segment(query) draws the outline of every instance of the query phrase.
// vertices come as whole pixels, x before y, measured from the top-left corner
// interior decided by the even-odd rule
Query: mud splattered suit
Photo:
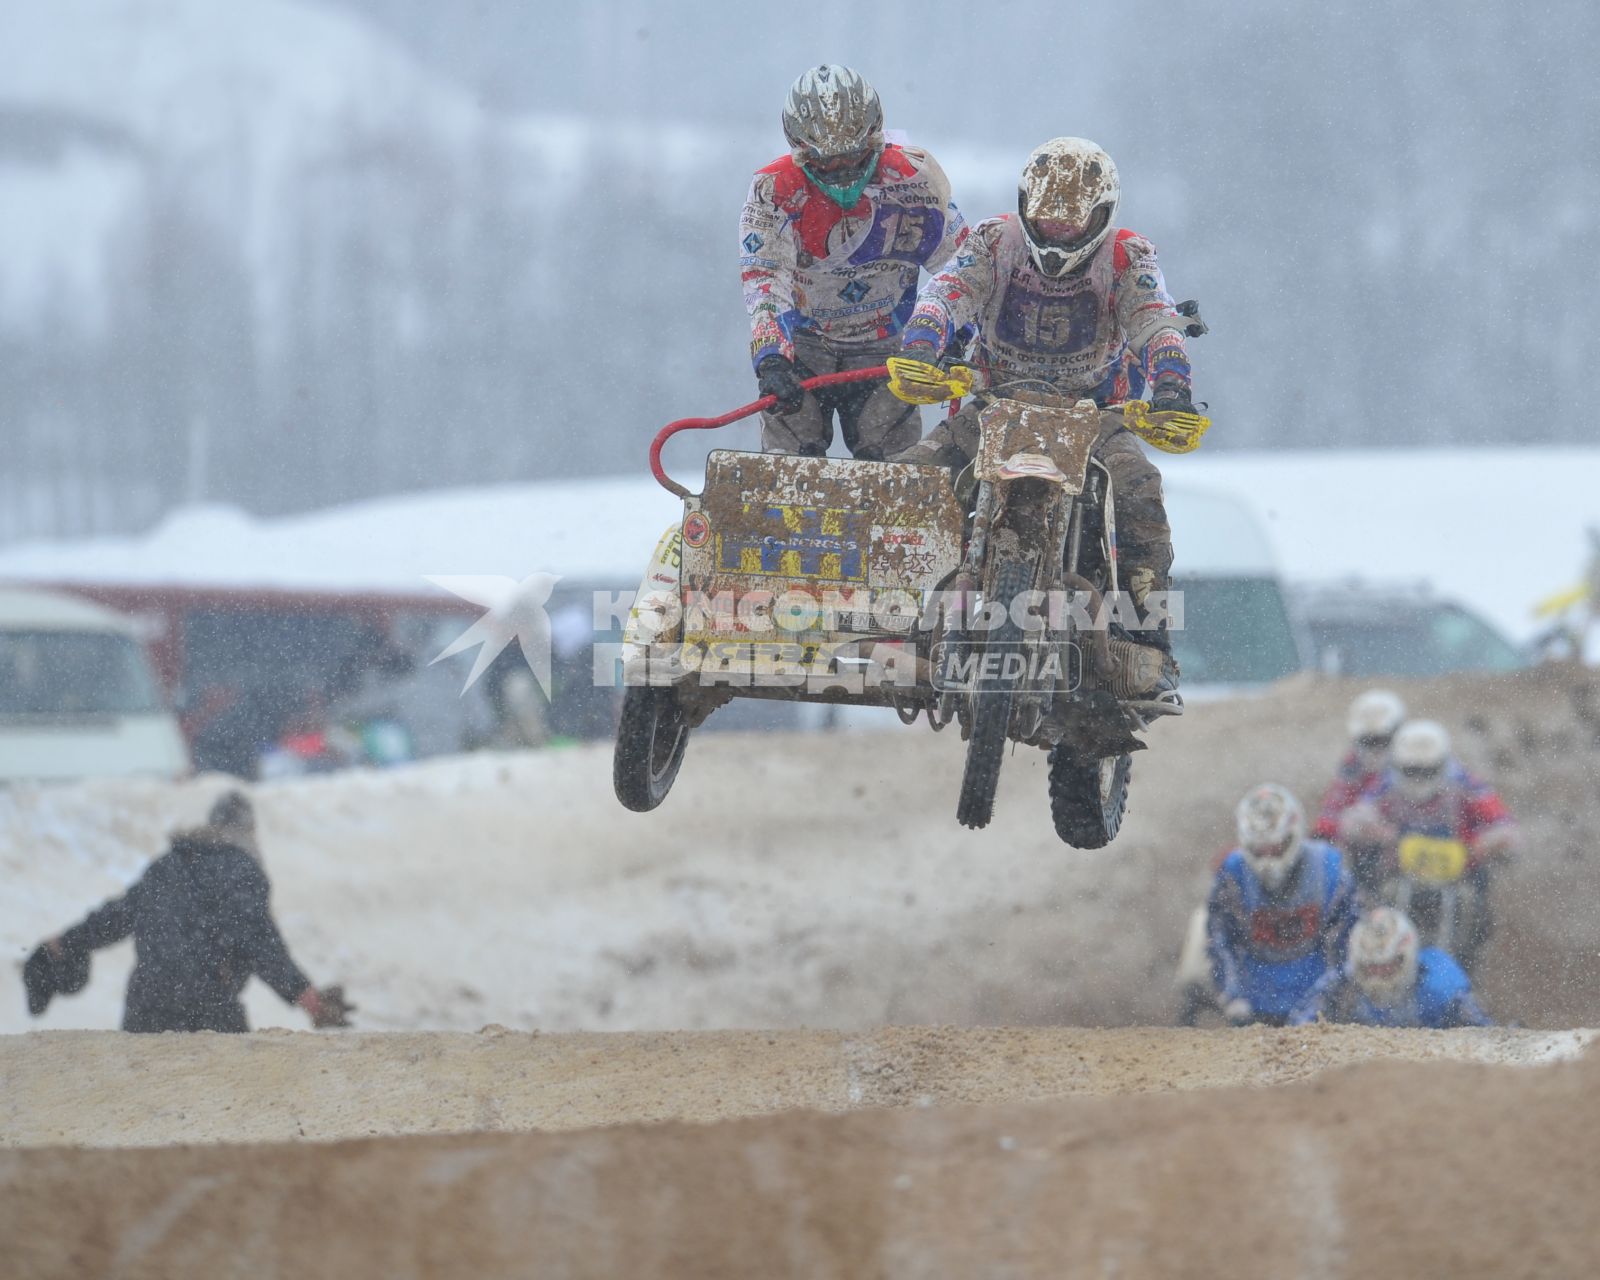
[[[1147,384],[1159,379],[1189,386],[1190,367],[1179,317],[1149,241],[1127,229],[1115,232],[1081,270],[1062,277],[1046,277],[1033,266],[1018,217],[1006,215],[981,222],[921,291],[901,339],[905,355],[925,355],[928,347],[941,354],[975,336],[974,360],[994,387],[1019,382],[1108,406],[1141,396]],[[1120,561],[1128,571],[1147,567],[1154,575],[1153,589],[1165,590],[1172,559],[1171,533],[1165,513],[1160,474],[1116,414],[1105,414],[1095,454],[1111,472],[1116,504]],[[981,395],[896,460],[960,464],[975,454]]]

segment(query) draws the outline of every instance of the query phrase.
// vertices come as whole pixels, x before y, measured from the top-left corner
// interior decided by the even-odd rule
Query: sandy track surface
[[[1167,1072],[1178,1091],[928,1107],[867,1108],[843,1115],[789,1112],[710,1124],[621,1125],[578,1132],[395,1137],[349,1142],[115,1150],[0,1150],[0,1238],[7,1241],[8,1274],[24,1277],[383,1277],[387,1280],[459,1276],[1100,1277],[1580,1277],[1600,1273],[1600,1054],[1537,1068],[1373,1060],[1279,1088],[1185,1089],[1182,1062],[1260,1064],[1273,1044],[1291,1057],[1302,1041],[1298,1032],[1122,1036],[1148,1069],[1121,1078],[1142,1089]],[[1070,1037],[1039,1056],[1040,1035],[967,1032],[985,1067],[1020,1080],[1014,1064],[1070,1056]],[[1387,1037],[1319,1034],[1315,1042],[1382,1058],[1398,1043]],[[1428,1039],[1426,1046],[1512,1043],[1504,1035]],[[711,1037],[701,1044],[742,1051],[749,1038]],[[952,1034],[900,1032],[886,1046]],[[841,1040],[820,1038],[821,1058],[838,1058]]]
[[[1319,1026],[1290,1030],[886,1028],[863,1034],[800,1031],[527,1035],[495,1029],[476,1035],[440,1033],[129,1036],[116,1033],[56,1033],[0,1038],[0,1146],[125,1145],[346,1139],[377,1135],[572,1129],[667,1120],[703,1122],[799,1109],[837,1112],[877,1106],[920,1106],[1286,1084],[1359,1061],[1466,1062],[1531,1065],[1579,1056],[1593,1032],[1417,1032]]]

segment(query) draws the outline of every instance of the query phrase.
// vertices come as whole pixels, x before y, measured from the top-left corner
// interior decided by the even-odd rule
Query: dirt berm
[[[908,1089],[888,1092],[903,1105],[832,1114],[796,1110],[707,1123],[624,1124],[570,1131],[133,1149],[32,1148],[0,1151],[0,1232],[8,1278],[335,1277],[969,1277],[1588,1277],[1600,1270],[1600,1055],[1536,1066],[1488,1065],[1572,1056],[1578,1037],[1495,1032],[1465,1035],[1355,1031],[1035,1032],[882,1032],[879,1067],[909,1062]],[[567,1037],[571,1067],[595,1056],[636,1074],[634,1098],[603,1071],[579,1077],[591,1095],[618,1098],[614,1114],[761,1112],[806,1098],[804,1063],[834,1062],[815,1079],[845,1082],[841,1093],[813,1090],[812,1106],[853,1106],[887,1099],[850,1096],[847,1039],[793,1034],[764,1058],[756,1038],[715,1033],[683,1042],[690,1069],[672,1071],[669,1037]],[[219,1053],[275,1057],[278,1040],[332,1063],[325,1052],[389,1055],[372,1041],[280,1036],[234,1042],[192,1037],[190,1069]],[[1285,1064],[1380,1058],[1277,1087],[1194,1088],[1186,1071],[1202,1066],[1205,1081],[1280,1078]],[[373,1069],[372,1111],[386,1126],[417,1097],[385,1098],[386,1071]],[[97,1084],[140,1095],[147,1076],[129,1059]],[[314,1115],[316,1087],[301,1074],[279,1082]],[[1033,1100],[930,1106],[964,1091]],[[400,1068],[428,1037],[389,1036]],[[48,1057],[65,1071],[94,1059],[53,1045]],[[549,1060],[546,1048],[519,1035],[499,1045]],[[1088,1090],[1113,1096],[1036,1096],[1072,1092],[1074,1061]],[[591,1101],[576,1107],[592,1123],[603,1111]],[[214,1138],[227,1118],[189,1132]],[[254,1100],[241,1088],[232,1106],[248,1110]],[[520,1091],[507,1073],[500,1092]]]

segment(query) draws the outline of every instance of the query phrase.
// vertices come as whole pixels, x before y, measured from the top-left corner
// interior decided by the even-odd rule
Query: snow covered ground
[[[1193,705],[1180,723],[1159,725],[1135,761],[1130,815],[1113,846],[1097,853],[1065,849],[1049,828],[1043,753],[1024,749],[1007,758],[992,826],[969,833],[952,817],[964,754],[957,736],[915,728],[833,735],[697,734],[667,803],[647,816],[623,811],[612,794],[610,746],[445,759],[383,772],[355,772],[255,786],[279,919],[293,952],[316,982],[345,981],[365,1029],[643,1030],[805,1026],[853,1029],[893,1023],[1147,1025],[1173,1016],[1172,972],[1187,915],[1206,885],[1213,855],[1232,841],[1232,806],[1248,786],[1273,777],[1310,799],[1319,793],[1342,746],[1344,710],[1356,685],[1298,676],[1256,698]],[[1543,671],[1399,686],[1413,708],[1444,720],[1470,763],[1491,770],[1526,829],[1528,852],[1501,881],[1502,925],[1485,963],[1485,999],[1498,1015],[1541,1028],[1600,1025],[1600,922],[1593,911],[1596,867],[1584,841],[1596,822],[1593,678]],[[127,886],[176,827],[199,821],[224,780],[212,777],[176,784],[109,782],[0,789],[0,955],[19,963],[35,943]],[[130,948],[99,953],[90,989],[28,1020],[17,980],[0,993],[0,1032],[117,1025]],[[256,1025],[304,1026],[304,1018],[253,983],[248,1004]]]

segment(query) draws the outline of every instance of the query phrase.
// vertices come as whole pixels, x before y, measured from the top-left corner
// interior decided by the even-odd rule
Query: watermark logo
[[[965,591],[755,589],[710,591],[661,586],[637,593],[595,591],[588,609],[574,598],[555,610],[554,623],[546,607],[562,574],[534,573],[520,580],[498,575],[431,576],[426,580],[483,609],[483,615],[431,660],[435,663],[478,648],[462,692],[467,693],[514,640],[548,700],[553,660],[590,662],[595,688],[693,682],[705,686],[769,686],[852,693],[879,687],[931,687],[941,692],[982,693],[1021,685],[1076,689],[1084,669],[1083,651],[1073,638],[1114,629],[1137,642],[1157,630],[1183,630],[1183,592],[1151,592],[1138,602],[1123,592],[1025,591],[1008,600]]]
[[[987,646],[981,641],[943,641],[933,646],[930,666],[932,686],[941,692],[960,693],[1008,692],[1013,685],[1049,686],[1064,692],[1077,689],[1082,662],[1075,644]]]
[[[551,623],[545,607],[561,575],[535,572],[520,581],[501,575],[426,575],[430,582],[485,610],[484,615],[434,658],[430,665],[478,646],[478,651],[462,692],[466,694],[514,639],[517,643],[528,666],[548,700],[551,695]]]

